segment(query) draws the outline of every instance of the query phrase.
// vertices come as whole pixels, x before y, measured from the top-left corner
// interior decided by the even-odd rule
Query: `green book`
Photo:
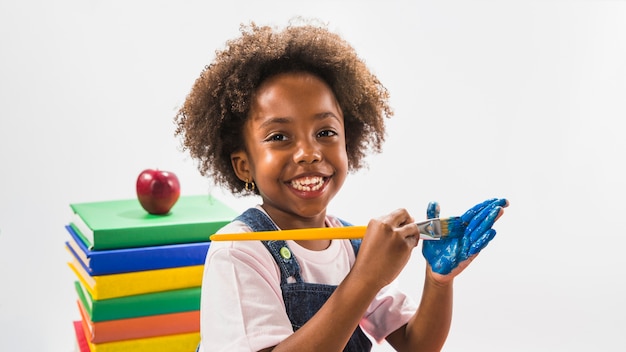
[[[92,322],[96,322],[139,317],[163,314],[200,310],[200,301],[201,287],[165,291],[154,293],[135,295],[109,299],[99,300],[93,300],[90,294],[79,281],[75,281],[75,288],[80,300]]]
[[[237,216],[236,212],[214,197],[207,195],[197,196],[181,196],[168,214],[164,215],[153,215],[144,210],[137,199],[129,199],[69,204],[73,212],[70,224],[90,250],[103,250],[175,244],[209,241],[210,236]]]

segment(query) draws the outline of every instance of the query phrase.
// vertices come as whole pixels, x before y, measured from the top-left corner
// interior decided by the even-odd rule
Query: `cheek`
[[[284,157],[280,155],[282,154],[269,151],[262,151],[258,156],[258,166],[267,170],[265,171],[270,171],[277,168],[276,166]]]
[[[349,166],[349,162],[348,158],[347,153],[344,153],[343,161],[342,163],[343,173],[347,175]]]
[[[346,146],[344,145],[340,147],[339,147],[336,153],[337,157],[336,162],[336,166],[338,170],[343,176],[347,175],[349,162]]]
[[[262,149],[254,153],[253,160],[253,168],[256,180],[265,176],[269,176],[274,177],[281,172],[284,168],[285,163],[289,162],[289,155],[285,153],[278,153],[274,151]]]
[[[341,147],[340,146],[342,158],[344,159],[344,163],[346,168],[347,168],[349,163],[348,152],[347,144],[346,144],[345,140],[344,140]]]

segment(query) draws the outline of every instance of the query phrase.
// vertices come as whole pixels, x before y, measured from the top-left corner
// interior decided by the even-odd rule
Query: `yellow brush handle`
[[[232,241],[255,240],[322,240],[345,239],[358,239],[363,238],[366,230],[366,226],[346,226],[348,227],[324,228],[317,228],[299,229],[272,231],[250,232],[246,232],[230,234],[215,234],[209,237],[211,241]]]

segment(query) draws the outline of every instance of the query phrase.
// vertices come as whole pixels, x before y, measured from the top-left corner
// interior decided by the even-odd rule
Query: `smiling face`
[[[243,181],[254,181],[263,200],[263,207],[280,228],[323,227],[327,206],[343,185],[348,171],[348,160],[346,150],[343,115],[332,91],[324,81],[311,74],[298,72],[278,74],[269,78],[257,90],[244,131],[246,150],[233,153],[231,157],[236,174]]]

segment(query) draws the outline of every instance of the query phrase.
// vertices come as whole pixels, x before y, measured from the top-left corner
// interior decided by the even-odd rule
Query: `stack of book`
[[[79,352],[158,351],[195,351],[200,340],[199,329],[200,290],[205,257],[210,244],[209,237],[237,215],[235,211],[211,196],[182,196],[167,215],[150,215],[142,208],[137,199],[132,199],[70,204],[72,212],[71,222],[66,227],[70,237],[65,244],[71,255],[69,265],[77,279],[74,284],[77,295],[77,306],[81,319],[73,322]]]

